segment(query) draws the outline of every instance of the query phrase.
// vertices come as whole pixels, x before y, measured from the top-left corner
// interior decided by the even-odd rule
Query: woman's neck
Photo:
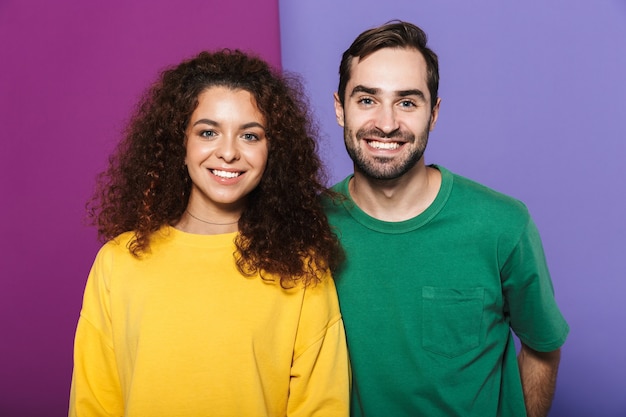
[[[178,221],[173,226],[177,229],[188,233],[209,235],[214,234],[221,234],[234,232],[238,231],[238,223],[240,214],[236,217],[232,214],[228,216],[225,214],[217,216],[217,215],[210,216],[206,214],[196,213],[188,207]]]

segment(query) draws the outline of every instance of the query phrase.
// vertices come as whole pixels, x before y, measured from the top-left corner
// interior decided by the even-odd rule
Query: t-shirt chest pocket
[[[464,288],[458,289],[454,288],[422,287],[422,294],[422,346],[425,350],[450,358],[459,356],[479,346],[480,342],[480,335],[484,305],[484,288]]]

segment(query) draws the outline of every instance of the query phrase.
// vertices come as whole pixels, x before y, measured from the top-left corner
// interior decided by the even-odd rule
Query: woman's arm
[[[307,288],[302,308],[297,339],[295,345],[291,376],[287,415],[291,417],[347,417],[349,413],[350,373],[344,326],[339,310],[336,291],[332,278],[328,275],[322,282]]]

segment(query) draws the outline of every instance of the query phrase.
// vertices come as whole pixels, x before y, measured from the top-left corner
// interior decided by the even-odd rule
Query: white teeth
[[[369,145],[374,148],[379,149],[391,150],[396,149],[400,147],[400,144],[396,142],[388,142],[368,141]]]
[[[224,178],[234,178],[239,176],[240,174],[239,172],[235,172],[216,170],[212,170],[212,173],[217,176]]]

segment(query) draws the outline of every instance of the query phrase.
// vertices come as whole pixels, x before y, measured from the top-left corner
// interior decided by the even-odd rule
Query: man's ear
[[[334,102],[336,117],[337,123],[342,127],[344,127],[344,112],[343,105],[342,105],[337,92],[333,93],[334,98]]]
[[[441,99],[442,98],[438,97],[434,106],[431,112],[431,117],[429,131],[433,131],[435,127],[438,118],[441,100]]]

